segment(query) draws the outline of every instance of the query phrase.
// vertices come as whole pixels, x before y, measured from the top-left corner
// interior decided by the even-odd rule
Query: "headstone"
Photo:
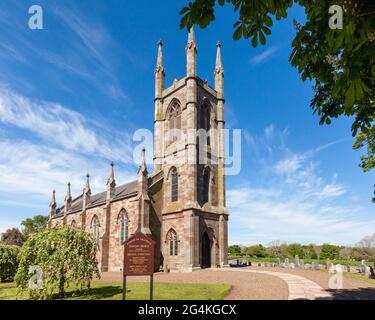
[[[318,270],[319,268],[319,264],[315,261],[313,261],[312,264],[312,269],[314,270]]]
[[[296,267],[299,267],[300,262],[299,257],[298,255],[295,255],[295,262],[294,262]]]
[[[366,271],[366,260],[362,260],[361,263],[361,273],[364,273],[365,275]]]
[[[288,267],[289,265],[289,259],[287,258],[285,258],[285,266]]]
[[[304,260],[302,259],[298,262],[301,264],[299,264],[301,268],[304,268]]]
[[[280,263],[281,262],[279,257],[277,257],[276,260],[276,265],[278,265],[279,267]]]

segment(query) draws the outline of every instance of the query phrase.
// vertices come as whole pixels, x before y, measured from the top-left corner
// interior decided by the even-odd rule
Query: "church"
[[[155,98],[153,174],[148,172],[145,157],[145,149],[142,150],[142,160],[139,166],[137,180],[118,186],[115,176],[114,163],[110,164],[108,177],[105,191],[97,194],[91,194],[89,177],[87,173],[83,193],[73,199],[69,182],[63,205],[58,209],[54,190],[50,206],[49,220],[48,224],[50,228],[64,224],[83,229],[92,234],[98,245],[97,260],[101,271],[121,271],[123,266],[124,243],[126,239],[139,230],[156,241],[155,270],[189,272],[202,268],[227,267],[228,231],[228,214],[225,201],[224,147],[224,73],[221,56],[221,44],[217,44],[216,66],[214,68],[214,88],[197,76],[197,44],[193,28],[188,32],[188,42],[186,48],[186,76],[179,80],[175,80],[169,88],[164,87],[165,70],[163,64],[162,41],[158,43],[157,65],[155,71]],[[207,133],[197,135],[197,131]]]

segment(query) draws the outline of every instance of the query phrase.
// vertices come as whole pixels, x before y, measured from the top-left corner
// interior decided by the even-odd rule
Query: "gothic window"
[[[178,201],[178,173],[176,168],[174,166],[171,171],[171,201],[174,202]]]
[[[205,102],[201,107],[200,109],[200,113],[199,117],[200,121],[199,126],[200,129],[204,129],[207,134],[207,145],[210,145],[210,137],[209,135],[211,126],[210,122],[211,118],[210,110],[210,106],[209,102]]]
[[[179,101],[174,99],[169,107],[167,115],[168,125],[168,144],[172,143],[178,140],[179,134],[180,136],[181,124],[181,106]]]
[[[120,243],[123,244],[128,238],[128,218],[125,210],[121,210],[119,220],[120,218]]]
[[[204,171],[203,176],[203,203],[205,203],[209,202],[209,198],[210,180],[210,171],[207,167]]]
[[[71,223],[71,227],[76,228],[76,222],[74,219]]]
[[[97,216],[94,216],[92,220],[91,227],[92,234],[96,243],[99,244],[99,222]]]
[[[169,249],[169,255],[172,256],[177,256],[178,254],[178,243],[177,234],[175,230],[171,229],[168,233]]]

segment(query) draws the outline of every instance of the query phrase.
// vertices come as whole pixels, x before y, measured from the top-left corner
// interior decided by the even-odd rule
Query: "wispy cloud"
[[[0,86],[0,216],[5,213],[2,208],[10,207],[23,212],[27,207],[29,216],[32,210],[37,209],[37,213],[47,213],[52,189],[56,189],[60,204],[64,197],[67,181],[71,182],[73,194],[78,196],[82,191],[86,171],[91,173],[91,186],[94,193],[104,190],[110,160],[116,160],[116,179],[118,184],[128,181],[137,175],[133,161],[131,133],[118,134],[102,119],[100,126],[96,126],[94,122],[87,120],[85,116],[62,105],[45,101],[35,101],[4,86]],[[0,222],[0,231],[7,226],[20,224],[16,217],[14,221]]]
[[[333,173],[329,176],[321,176],[318,158],[320,152],[340,142],[338,141],[301,152],[294,152],[288,145],[288,130],[278,130],[273,124],[264,129],[262,136],[251,135],[248,131],[246,140],[252,151],[253,162],[263,168],[259,173],[261,182],[257,184],[251,184],[246,182],[238,188],[227,191],[227,201],[232,218],[230,228],[237,231],[231,233],[230,242],[235,243],[261,243],[266,244],[275,239],[292,242],[317,243],[329,242],[341,244],[353,244],[365,235],[371,233],[375,220],[368,219],[366,210],[358,205],[354,205],[352,201],[346,201],[349,188],[340,182],[337,174]]]
[[[132,157],[131,134],[125,132],[112,139],[107,139],[113,129],[109,128],[106,132],[103,128],[98,132],[96,132],[93,123],[81,114],[59,104],[45,101],[35,101],[23,96],[4,86],[0,86],[0,122],[24,129],[34,134],[45,142],[61,148],[89,155],[94,155],[109,159],[116,160],[127,163],[131,163]]]
[[[270,47],[261,53],[255,56],[250,59],[250,63],[254,65],[257,65],[266,61],[273,55],[277,52],[279,48],[277,47]]]

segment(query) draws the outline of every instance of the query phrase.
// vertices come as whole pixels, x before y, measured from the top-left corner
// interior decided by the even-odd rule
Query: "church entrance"
[[[211,244],[210,239],[207,233],[208,232],[204,232],[202,237],[201,246],[202,259],[201,260],[201,267],[204,268],[210,268],[211,266]]]

